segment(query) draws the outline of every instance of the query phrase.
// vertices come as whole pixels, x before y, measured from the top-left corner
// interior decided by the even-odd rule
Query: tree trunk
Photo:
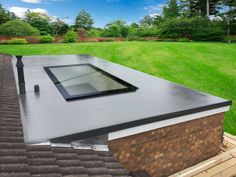
[[[231,41],[230,39],[231,27],[231,15],[232,11],[232,7],[230,4],[229,8],[229,12],[227,22],[227,29],[228,43],[232,42]]]
[[[210,15],[210,7],[209,0],[206,0],[206,15],[208,19]]]

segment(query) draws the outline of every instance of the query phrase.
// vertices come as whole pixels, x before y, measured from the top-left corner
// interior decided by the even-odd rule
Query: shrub
[[[134,36],[128,36],[127,39],[129,41],[137,41],[139,38],[140,37]]]
[[[191,21],[190,23],[189,19],[183,18],[179,19],[171,19],[167,20],[160,25],[160,27],[159,32],[162,37],[167,38],[179,38],[186,37],[192,34],[192,30]]]
[[[106,40],[104,38],[100,38],[99,37],[98,42],[104,42]]]
[[[171,38],[167,38],[162,40],[165,42],[175,42],[176,40]]]
[[[222,27],[217,25],[217,23],[204,18],[194,18],[193,21],[193,26],[192,39],[198,41],[222,41],[224,35],[224,31]]]
[[[191,41],[187,38],[179,38],[178,37],[177,42],[188,42]]]
[[[100,37],[102,32],[101,30],[95,29],[91,28],[93,29],[88,30],[87,32],[87,36],[90,37]]]
[[[159,42],[164,41],[164,39],[163,38],[159,38],[154,41]]]
[[[224,42],[235,43],[236,43],[236,36],[228,36],[224,37]]]
[[[144,26],[140,26],[137,31],[137,36],[141,37],[156,36],[158,35],[158,31],[156,26],[150,27]]]
[[[2,40],[1,39],[0,44],[8,44],[8,41],[6,40]]]
[[[35,36],[39,35],[39,31],[31,26],[27,23],[19,20],[13,20],[15,21],[10,21],[5,23],[0,26],[0,35],[11,36]]]
[[[68,43],[72,42],[76,42],[77,40],[77,36],[76,32],[75,32],[71,30],[67,31],[67,32],[64,37],[64,42]]]
[[[144,38],[138,38],[137,41],[148,41]]]
[[[52,35],[47,35],[45,36],[41,36],[40,39],[40,43],[53,43],[55,41],[54,37],[50,36]]]
[[[84,28],[80,28],[76,30],[78,30],[78,36],[80,41],[85,41],[87,33],[85,29]]]
[[[28,43],[33,44],[39,43],[40,41],[40,37],[38,36],[28,36],[27,38],[26,36],[26,41],[27,39]]]
[[[115,41],[115,40],[111,38],[107,38],[106,40],[105,38],[105,42],[111,42]]]
[[[0,42],[2,44],[26,44],[29,42],[25,39],[21,38],[15,38],[8,40],[4,40]]]
[[[190,38],[197,41],[218,41],[222,40],[224,33],[222,26],[219,26],[217,23],[206,18],[199,17],[196,17],[192,18],[184,18],[170,19],[164,22],[160,25],[159,34],[162,36],[166,38]]]

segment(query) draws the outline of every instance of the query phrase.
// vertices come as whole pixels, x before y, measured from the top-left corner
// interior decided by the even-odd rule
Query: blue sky
[[[65,19],[69,24],[73,24],[74,20],[76,16],[80,10],[84,9],[90,13],[95,22],[94,27],[102,27],[110,21],[120,19],[122,19],[129,23],[134,22],[139,22],[142,17],[149,14],[152,15],[161,13],[162,6],[168,1],[166,0],[0,0],[0,1],[5,8],[16,13],[17,15],[22,17],[23,13],[28,9],[35,11],[46,13],[51,16],[57,17]]]

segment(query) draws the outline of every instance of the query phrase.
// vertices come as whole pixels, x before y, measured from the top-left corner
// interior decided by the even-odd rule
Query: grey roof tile
[[[30,166],[43,165],[57,165],[57,162],[55,158],[28,158],[28,163]]]
[[[30,173],[27,172],[27,173],[22,172],[24,173],[20,172],[14,173],[1,173],[0,171],[0,176],[3,177],[31,177]]]
[[[85,171],[86,173],[86,169],[85,168],[80,166],[75,166],[77,167],[60,167],[60,172],[62,175],[66,175],[81,174],[86,174]]]
[[[107,168],[114,169],[119,168],[123,168],[123,167],[120,163],[114,162],[106,162],[104,163]]]
[[[19,163],[21,164],[14,163],[16,164],[0,164],[0,171],[1,173],[12,172],[27,172],[28,168],[27,170],[28,165],[26,164]]]
[[[48,151],[28,151],[27,153],[27,157],[30,158],[53,158],[54,156],[54,154],[52,152]]]
[[[22,163],[27,164],[27,158],[24,156],[2,156],[0,157],[1,161],[0,159],[0,164],[18,164]]]
[[[26,151],[25,149],[0,149],[0,156],[24,156]]]
[[[55,153],[53,154],[56,159],[59,160],[65,160],[78,159],[77,154],[75,153]]]
[[[36,174],[30,175],[33,177],[62,177],[62,175],[58,173],[49,173],[47,174]]]
[[[25,144],[24,143],[20,143],[16,142],[18,143],[12,142],[8,143],[10,142],[0,142],[0,149],[9,149],[7,148],[14,149],[25,149]]]
[[[33,166],[35,165],[30,165],[29,168],[29,172],[32,174],[44,174],[53,173],[57,173],[59,171],[59,167],[56,165],[49,165],[45,164],[47,165],[37,165]]]

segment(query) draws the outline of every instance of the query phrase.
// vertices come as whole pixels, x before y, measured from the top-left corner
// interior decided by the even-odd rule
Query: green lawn
[[[236,44],[212,43],[196,43],[152,42],[107,42],[105,43],[87,43],[65,44],[48,44],[26,45],[0,45],[0,53],[7,53],[15,55],[35,55],[58,54],[88,54],[100,57],[129,67],[181,84],[191,88],[205,92],[231,100],[234,102],[230,112],[226,113],[225,126],[225,131],[236,135],[236,55]]]

